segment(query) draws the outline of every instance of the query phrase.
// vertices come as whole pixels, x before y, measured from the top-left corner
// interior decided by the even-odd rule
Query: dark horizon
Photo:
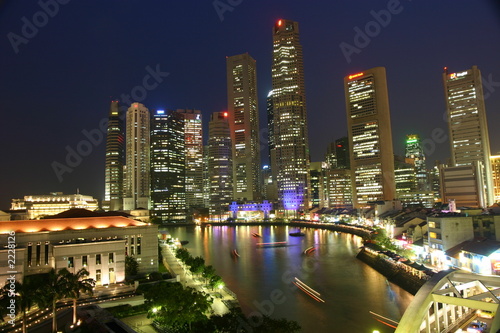
[[[341,2],[316,1],[305,6],[303,1],[245,2],[217,11],[213,4],[227,1],[212,1],[204,3],[116,1],[80,3],[60,0],[57,6],[43,8],[38,2],[20,1],[0,2],[0,28],[4,85],[0,92],[4,118],[1,136],[3,159],[1,178],[0,209],[10,209],[10,199],[29,195],[56,192],[88,194],[102,200],[104,195],[104,165],[105,135],[98,141],[99,122],[107,118],[111,99],[124,100],[123,94],[148,95],[140,101],[150,110],[188,108],[201,110],[204,118],[205,141],[210,113],[227,109],[225,57],[248,52],[257,62],[261,137],[266,135],[266,98],[271,86],[272,27],[279,18],[298,21],[303,49],[311,161],[322,161],[328,143],[347,134],[343,79],[347,75],[380,66],[386,68],[390,103],[394,153],[403,154],[406,134],[419,134],[427,144],[427,166],[431,167],[435,159],[445,161],[449,156],[448,128],[445,119],[444,90],[441,75],[445,66],[450,73],[464,71],[476,64],[483,74],[491,153],[500,152],[500,133],[495,126],[500,120],[500,43],[500,13],[497,0],[421,2],[405,0]],[[73,160],[71,166],[65,161],[69,150],[76,150],[89,140],[84,133],[95,133],[94,140],[86,156]],[[61,178],[53,170],[58,163],[67,167]],[[264,163],[267,157],[267,147],[262,153]]]

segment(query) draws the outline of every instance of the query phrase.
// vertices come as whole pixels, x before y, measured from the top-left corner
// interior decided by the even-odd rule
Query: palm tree
[[[88,293],[92,295],[95,284],[95,280],[91,278],[87,278],[89,272],[84,268],[82,268],[75,273],[72,273],[67,270],[64,272],[68,290],[66,291],[68,292],[67,296],[73,300],[73,323],[76,323],[77,319],[77,301],[80,297],[82,293]]]
[[[26,314],[34,305],[39,303],[39,288],[40,284],[37,281],[37,276],[30,276],[24,277],[22,283],[16,280],[14,283],[15,287],[15,304],[16,310],[22,312],[22,332],[25,333],[27,332],[27,325]],[[7,282],[4,287],[0,290],[2,300],[5,305],[9,305],[13,295],[11,291],[10,282]],[[8,304],[4,302],[10,302]]]
[[[68,274],[72,274],[65,268],[61,269],[57,272],[53,267],[48,274],[44,274],[44,278],[43,283],[40,288],[41,296],[41,301],[40,305],[43,307],[52,307],[52,332],[57,333],[57,312],[56,303],[62,299],[70,296],[70,293],[68,291],[68,282],[66,278]]]

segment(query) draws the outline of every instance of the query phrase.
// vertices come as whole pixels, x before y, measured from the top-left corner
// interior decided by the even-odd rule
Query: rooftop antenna
[[[79,196],[79,188],[77,188],[77,193]]]

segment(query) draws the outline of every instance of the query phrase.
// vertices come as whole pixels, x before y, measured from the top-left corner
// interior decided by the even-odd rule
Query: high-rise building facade
[[[270,166],[276,169],[277,179],[278,197],[281,208],[287,211],[304,211],[310,207],[310,194],[309,153],[306,102],[302,48],[299,38],[299,27],[297,22],[286,20],[278,20],[273,28],[272,96],[273,112],[273,140],[275,155],[275,165]]]
[[[331,208],[352,208],[352,189],[351,170],[343,168],[339,168],[335,169],[328,169],[324,170],[324,178],[325,196],[326,198],[324,206]]]
[[[485,205],[490,205],[494,203],[494,193],[490,157],[490,148],[483,91],[480,69],[473,65],[472,68],[461,72],[451,73],[445,68],[443,76],[449,131],[451,151],[451,157],[453,166],[462,166],[471,165],[476,161],[480,162],[481,173],[485,176],[482,186],[486,191],[486,200]]]
[[[228,210],[228,205],[233,201],[233,197],[232,146],[228,115],[228,112],[214,112],[209,123],[208,154],[208,173],[210,185],[209,202],[210,202],[209,209],[211,217],[216,220],[222,221]]]
[[[406,158],[413,159],[415,167],[415,179],[417,186],[415,190],[424,191],[429,189],[429,185],[427,174],[426,161],[424,153],[423,148],[419,135],[413,134],[407,135],[405,150],[405,154]]]
[[[112,101],[111,104],[108,118],[108,122],[106,144],[105,171],[105,195],[103,205],[103,210],[110,210],[114,211],[123,209],[123,173],[125,153],[124,149],[125,143],[124,124],[118,101]]]
[[[184,131],[185,153],[185,169],[186,207],[204,207],[203,192],[203,140],[202,115],[200,110],[188,109],[177,109],[176,112],[182,115],[184,119]]]
[[[151,197],[152,215],[164,222],[182,222],[186,220],[186,185],[185,136],[184,130],[185,128],[185,120],[183,114],[173,111],[157,110],[153,117],[151,125]]]
[[[492,175],[494,187],[494,199],[495,203],[500,203],[500,154],[496,155],[494,155],[490,156],[491,161]]]
[[[124,210],[133,210],[139,208],[150,209],[150,112],[142,103],[134,103],[128,108],[126,116],[126,155],[125,178]]]
[[[347,137],[342,137],[329,144],[327,148],[327,152],[325,156],[325,160],[331,169],[350,169],[350,161],[349,142]]]
[[[261,196],[260,152],[259,131],[258,101],[257,98],[257,84],[256,61],[247,53],[228,57],[226,58],[227,78],[228,112],[230,125],[233,156],[233,181],[234,193],[233,197],[237,200],[249,201],[260,200]]]
[[[353,206],[357,208],[364,207],[369,201],[388,200],[394,200],[396,196],[394,174],[394,163],[389,103],[385,67],[376,67],[344,78],[349,141],[350,147],[350,155],[353,185]]]

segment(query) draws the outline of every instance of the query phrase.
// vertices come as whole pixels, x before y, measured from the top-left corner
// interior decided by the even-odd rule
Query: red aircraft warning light
[[[282,21],[281,18],[278,22],[278,26],[281,26],[282,25]]]
[[[224,117],[228,117],[228,113],[226,112],[224,112],[223,115]]]
[[[349,75],[348,78],[350,80],[361,76],[365,73],[356,73],[358,74]]]

